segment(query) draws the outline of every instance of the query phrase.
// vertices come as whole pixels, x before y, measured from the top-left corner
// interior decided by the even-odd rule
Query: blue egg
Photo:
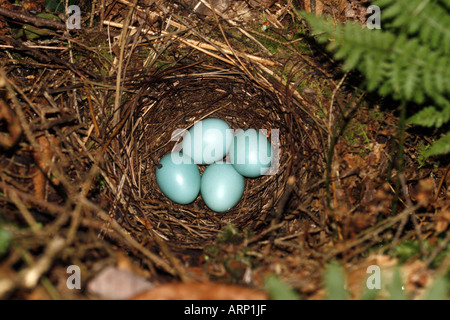
[[[195,164],[201,164],[199,165],[209,164],[223,159],[230,149],[233,138],[233,130],[225,121],[215,118],[208,118],[195,123],[196,124],[188,130],[183,138],[182,147],[182,152],[193,159]]]
[[[273,160],[273,152],[271,144],[262,132],[252,129],[246,130],[238,130],[235,135],[230,150],[230,160],[237,172],[246,177],[254,178],[265,174],[269,169]]]
[[[199,170],[196,164],[193,163],[191,158],[180,153],[174,152],[162,157],[159,163],[161,167],[156,169],[156,182],[163,193],[171,200],[180,204],[187,204],[193,202],[199,194],[201,178]]]
[[[243,195],[245,184],[244,177],[238,173],[230,163],[224,162],[212,163],[202,174],[201,183],[201,196],[207,206],[212,210],[218,212],[224,212],[230,209],[236,205]]]

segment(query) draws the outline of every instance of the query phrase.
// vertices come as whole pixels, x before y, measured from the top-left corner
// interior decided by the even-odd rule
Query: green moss
[[[343,134],[344,139],[346,140],[349,146],[358,151],[364,156],[371,150],[370,144],[370,140],[367,133],[367,125],[354,120],[347,125],[347,126]]]
[[[243,238],[242,237],[239,233],[238,231],[233,225],[229,224],[219,233],[217,237],[217,241],[220,243],[232,243],[236,241],[238,241]]]

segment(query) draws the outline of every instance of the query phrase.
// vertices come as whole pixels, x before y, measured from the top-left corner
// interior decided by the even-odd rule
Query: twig
[[[334,103],[336,95],[339,90],[343,84],[349,72],[346,72],[341,79],[336,87],[333,91],[331,98],[330,106],[329,110],[328,121],[328,131],[329,129],[328,143],[330,146],[331,142],[331,132],[333,131],[332,128],[332,119]]]
[[[110,226],[121,238],[123,240],[131,246],[139,251],[157,266],[170,274],[175,275],[177,274],[173,268],[162,259],[145,248],[140,244],[119,225],[115,220],[111,220],[110,216],[102,209],[96,205],[92,203],[82,194],[71,195],[70,198],[74,199],[74,202],[78,204],[80,209],[83,206],[91,210],[95,211],[97,215],[104,221],[110,224]],[[39,199],[8,185],[5,183],[0,181],[0,189],[4,192],[15,192],[21,199],[32,203],[38,206],[46,208],[47,212],[57,215],[65,213],[67,209],[62,206]],[[4,288],[10,288],[11,285],[15,286],[15,283],[0,282],[0,299],[2,296],[2,291],[7,290]],[[76,222],[72,222],[72,229],[81,221],[75,218]]]
[[[0,15],[10,18],[14,20],[32,24],[39,27],[51,27],[60,30],[66,30],[66,26],[64,23],[49,19],[42,18],[35,16],[33,16],[19,12],[13,11],[0,7]]]
[[[53,50],[67,50],[67,48],[65,47],[46,46],[43,45],[29,45],[28,48],[33,49]],[[15,47],[11,45],[0,45],[0,48],[5,49],[15,49]]]
[[[0,189],[4,192],[13,192],[18,195],[21,199],[34,204],[35,205],[42,208],[45,208],[49,214],[57,215],[60,214],[64,213],[65,210],[64,207],[58,205],[44,200],[43,199],[39,199],[27,193],[21,191],[3,182],[0,182]]]
[[[85,85],[85,90],[88,102],[89,109],[92,120],[94,126],[96,131],[96,135],[99,136],[100,134],[99,126],[98,126],[95,114],[93,109],[91,95],[90,91],[88,89],[87,85]]]
[[[238,55],[229,42],[227,37],[219,20],[217,14],[218,14],[212,4],[211,0],[208,0],[208,4],[205,0],[200,0],[203,4],[207,6],[213,13],[215,19],[222,35],[222,36],[227,44],[229,49],[236,58],[239,64],[241,70],[243,70],[247,75],[250,79],[254,79],[254,76],[242,62]]]
[[[274,214],[275,212],[274,219],[277,224],[280,220],[284,211],[286,205],[293,191],[296,182],[296,178],[294,176],[290,176],[287,181],[286,187],[277,205],[274,209]]]
[[[184,26],[170,19],[167,21],[168,25],[170,25],[181,30],[187,29]],[[157,13],[152,12],[148,12],[148,15],[153,19],[155,19],[159,17]],[[125,0],[118,0],[118,2],[120,2],[128,6],[133,6],[133,3],[130,2]],[[146,13],[147,15],[146,11],[140,6],[139,5],[135,6],[136,10],[142,13]]]
[[[191,278],[187,275],[185,270],[183,266],[180,262],[172,253],[170,249],[164,240],[157,233],[150,229],[149,232],[152,237],[160,248],[162,252],[166,257],[169,261],[173,267],[174,271],[176,272],[182,281],[187,282],[191,281]]]
[[[66,241],[60,237],[56,237],[48,243],[42,256],[38,261],[18,274],[15,278],[4,278],[0,280],[0,299],[6,299],[15,289],[19,288],[30,289],[36,286],[37,283],[44,273],[46,273],[52,264],[54,259],[62,250],[66,246]]]
[[[145,248],[139,243],[114,220],[103,210],[96,205],[92,203],[82,195],[77,196],[77,200],[85,205],[92,210],[97,211],[97,215],[103,220],[108,223],[113,230],[122,237],[123,240],[133,247],[139,251],[145,256],[153,263],[161,268],[165,271],[172,275],[176,275],[177,273],[169,264],[157,255],[151,252]]]
[[[446,236],[442,242],[432,251],[426,259],[425,261],[425,265],[428,267],[430,265],[440,252],[442,252],[447,246],[447,245],[450,241],[450,232],[448,231]]]
[[[11,188],[11,192],[7,193],[7,194],[13,203],[14,203],[25,220],[29,225],[33,233],[38,233],[40,228],[39,227],[36,221],[33,216],[27,208],[25,204],[24,204],[16,193]]]
[[[328,254],[327,259],[329,259],[356,246],[361,244],[366,241],[372,238],[374,239],[376,235],[392,226],[396,223],[400,221],[406,216],[413,212],[419,208],[424,204],[421,202],[411,207],[408,207],[401,212],[397,215],[390,218],[384,220],[366,232],[365,233],[361,233],[359,238],[338,249],[335,250]]]
[[[268,234],[280,228],[285,225],[286,221],[282,221],[281,223],[271,225],[269,227],[258,234],[254,236],[247,240],[247,244],[248,244],[259,241],[261,239]]]
[[[450,163],[446,168],[442,177],[440,181],[435,194],[433,198],[433,201],[436,201],[438,197],[440,191],[447,175],[450,169]]]
[[[119,41],[119,46],[120,50],[117,70],[116,83],[115,101],[114,106],[114,119],[113,126],[118,125],[120,118],[120,103],[122,94],[121,93],[122,72],[124,56],[125,49],[125,45],[127,42],[129,32],[129,28],[130,22],[132,18],[132,15],[137,5],[137,0],[134,0],[132,8],[129,9],[128,14],[125,20],[121,35]]]
[[[328,136],[332,138],[329,143],[327,152],[326,169],[326,178],[327,206],[331,208],[330,189],[330,185],[333,181],[331,173],[334,155],[334,148],[337,143],[339,138],[343,133],[355,111],[359,108],[359,101],[363,98],[364,94],[361,94],[359,97],[346,113],[343,112],[342,118],[341,125],[336,125],[332,128],[330,126],[329,130],[333,129],[332,130],[332,133]]]
[[[410,213],[403,218],[394,238],[392,248],[394,248],[397,241],[409,217],[411,217],[415,230],[416,236],[418,240],[422,256],[424,256],[426,252],[423,242],[421,231],[415,215],[415,210],[411,210]],[[413,205],[411,200],[408,194],[408,189],[406,183],[405,178],[403,173],[399,173],[398,178],[400,182],[403,194],[406,199],[406,204],[407,202],[408,207],[412,207]]]
[[[66,67],[79,76],[83,79],[87,78],[79,71],[75,65],[69,62],[54,55],[49,53],[45,54],[36,49],[26,45],[20,41],[13,38],[12,37],[0,36],[0,40],[3,41],[9,45],[13,46],[15,50],[21,50],[29,53],[32,57],[40,62],[57,64],[62,65]],[[83,72],[95,79],[100,78],[95,73],[88,70],[83,70]],[[77,42],[78,45],[82,42]],[[71,41],[73,40],[67,39]]]
[[[210,41],[216,45],[216,46],[197,40],[183,38],[174,33],[170,33],[166,31],[161,31],[161,34],[175,40],[182,42],[182,43],[202,52],[222,61],[232,65],[236,65],[233,61],[219,56],[211,51],[222,51],[227,54],[233,54],[233,52],[224,45],[220,44],[216,41]],[[255,62],[258,62],[264,65],[271,66],[276,66],[279,64],[275,61],[267,59],[257,56],[245,53],[235,51],[236,55],[244,57]],[[118,23],[111,21],[104,21],[103,24],[111,26],[118,28],[124,28],[124,25],[122,23]],[[142,33],[152,35],[156,35],[156,33],[146,29],[142,29]],[[133,26],[127,27],[133,31],[137,28]]]

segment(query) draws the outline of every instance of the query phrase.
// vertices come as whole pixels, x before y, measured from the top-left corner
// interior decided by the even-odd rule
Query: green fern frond
[[[433,106],[426,107],[416,113],[408,119],[409,123],[427,127],[433,127],[440,128],[444,124],[450,121],[450,105],[442,110],[437,109]]]
[[[366,76],[366,85],[369,91],[377,91],[381,96],[390,96],[407,104],[412,103],[419,106],[431,101],[434,107],[423,106],[422,110],[409,119],[411,123],[424,126],[439,128],[450,122],[450,23],[449,0],[378,0],[373,3],[381,8],[382,30],[371,30],[354,23],[339,24],[335,26],[332,21],[323,19],[310,14],[302,14],[310,26],[320,42],[328,42],[327,49],[334,53],[335,58],[343,61],[343,70],[347,71],[356,69]],[[444,144],[449,140],[444,137],[437,142],[435,147],[430,148],[429,155],[442,154],[449,151],[450,147]]]
[[[442,56],[425,46],[417,39],[411,39],[402,33],[396,37],[392,32],[379,30],[362,29],[360,25],[351,23],[334,27],[331,21],[326,21],[313,15],[305,15],[306,19],[312,28],[319,36],[318,41],[323,42],[329,41],[327,49],[335,53],[335,59],[344,60],[343,69],[347,71],[355,68],[367,76],[368,90],[373,90],[378,87],[383,88],[380,93],[385,94],[391,94],[398,99],[411,100],[419,104],[425,100],[425,96],[431,97],[437,93],[444,94],[450,93],[450,88],[446,75],[450,73],[450,56]],[[382,86],[385,81],[390,82],[386,87]],[[423,85],[426,80],[427,84]]]
[[[442,4],[446,1],[430,0],[378,0],[373,3],[381,8],[382,13],[383,25],[390,29],[397,29],[406,28],[407,35],[417,35],[421,41],[428,44],[434,49],[442,50],[443,53],[450,53],[450,25],[448,22],[448,1],[446,9]]]
[[[425,153],[424,156],[428,158],[428,157],[433,156],[442,155],[450,153],[450,130],[446,135],[435,142],[433,144]]]

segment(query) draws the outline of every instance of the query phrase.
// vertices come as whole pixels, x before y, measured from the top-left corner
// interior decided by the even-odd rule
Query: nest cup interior
[[[136,178],[128,180],[123,189],[133,209],[125,213],[128,224],[136,226],[138,231],[144,226],[150,228],[169,243],[184,247],[196,247],[215,239],[216,235],[229,223],[241,230],[248,229],[254,230],[270,221],[274,207],[282,195],[289,176],[294,167],[293,162],[298,160],[305,151],[305,143],[298,143],[305,135],[292,117],[294,113],[287,111],[278,97],[268,90],[262,88],[243,78],[202,78],[183,78],[169,84],[165,83],[163,91],[161,86],[150,86],[145,93],[139,107],[134,111],[135,125],[133,129],[134,151],[129,158],[130,164]],[[266,129],[270,139],[274,129],[278,129],[278,168],[274,174],[253,178],[245,178],[245,188],[243,196],[236,206],[224,213],[214,212],[205,205],[200,194],[193,203],[183,205],[172,202],[161,191],[156,182],[155,173],[159,160],[166,154],[171,152],[176,144],[183,140],[171,138],[175,129],[189,129],[196,122],[210,117],[219,118],[225,121],[234,129]],[[198,165],[201,174],[207,166]]]

